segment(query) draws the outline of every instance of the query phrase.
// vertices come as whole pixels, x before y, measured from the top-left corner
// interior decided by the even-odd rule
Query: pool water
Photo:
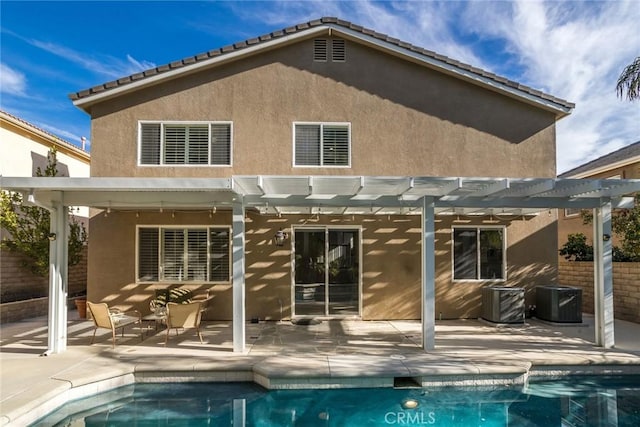
[[[640,377],[635,376],[619,377],[580,377],[558,381],[536,382],[525,387],[505,387],[498,389],[449,388],[433,389],[359,389],[268,391],[252,383],[201,383],[135,384],[69,403],[32,425],[37,426],[282,426],[542,426],[640,426]]]

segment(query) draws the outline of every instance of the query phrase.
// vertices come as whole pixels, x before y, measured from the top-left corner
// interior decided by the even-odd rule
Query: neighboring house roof
[[[67,141],[62,139],[55,135],[22,119],[7,112],[0,110],[0,122],[3,128],[7,128],[7,124],[19,129],[29,135],[34,140],[46,145],[55,147],[59,151],[78,159],[88,164],[90,163],[90,153]]]
[[[569,114],[576,104],[547,94],[519,83],[400,40],[334,17],[324,17],[193,56],[83,90],[69,95],[74,104],[86,111],[94,103],[127,91],[150,85],[207,67],[256,53],[280,43],[291,43],[294,39],[332,34],[375,47],[420,63],[426,66],[456,77],[552,111],[559,117]]]
[[[603,172],[628,165],[632,163],[640,162],[640,141],[639,141],[586,163],[559,175],[559,178],[581,178],[591,176]]]

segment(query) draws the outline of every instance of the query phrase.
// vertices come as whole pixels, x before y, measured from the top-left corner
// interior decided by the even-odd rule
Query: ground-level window
[[[226,227],[190,227],[186,228],[174,227],[139,227],[137,237],[138,258],[137,269],[137,281],[197,281],[226,282],[230,280],[230,230]]]
[[[504,227],[498,228],[453,228],[453,261],[454,267],[453,280],[497,280],[504,279],[505,265],[505,241],[504,237],[505,231]]]

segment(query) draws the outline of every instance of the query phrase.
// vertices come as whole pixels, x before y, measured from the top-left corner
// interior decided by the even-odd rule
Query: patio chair
[[[94,331],[91,344],[94,342],[97,329],[102,328],[111,330],[112,334],[112,345],[114,349],[115,347],[116,330],[120,328],[122,329],[122,336],[124,336],[124,328],[129,325],[136,324],[141,325],[141,315],[137,310],[132,312],[136,315],[131,315],[121,312],[116,309],[110,309],[106,303],[94,303],[87,301],[87,306],[88,308],[94,323]],[[143,338],[143,332],[141,327],[141,341]]]
[[[165,341],[165,346],[169,340],[170,329],[176,329],[176,335],[178,335],[178,329],[195,329],[202,344],[203,340],[199,327],[200,328],[202,309],[202,302],[193,302],[186,304],[167,303],[167,333]]]

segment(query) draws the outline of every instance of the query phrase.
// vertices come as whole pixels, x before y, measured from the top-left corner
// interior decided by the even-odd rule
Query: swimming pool
[[[37,426],[231,426],[459,426],[585,426],[589,425],[640,426],[640,376],[626,376],[622,377],[579,377],[556,381],[536,382],[525,387],[504,387],[497,389],[452,388],[430,389],[360,389],[268,391],[252,383],[200,383],[134,384],[69,403],[32,425]]]

